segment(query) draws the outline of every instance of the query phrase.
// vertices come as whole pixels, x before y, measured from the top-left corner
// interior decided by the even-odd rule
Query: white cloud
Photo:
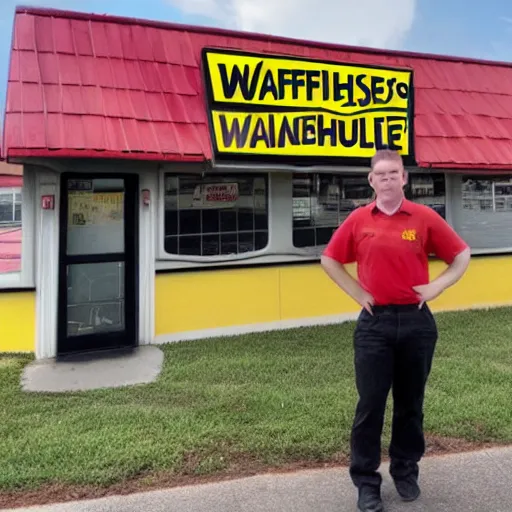
[[[228,0],[165,0],[170,4],[188,14],[200,15],[211,18],[218,24],[229,28],[327,42],[388,48],[400,48],[413,23],[417,0]]]

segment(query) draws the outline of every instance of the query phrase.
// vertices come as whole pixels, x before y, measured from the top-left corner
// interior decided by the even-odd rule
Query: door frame
[[[57,357],[83,352],[110,350],[118,348],[132,348],[137,347],[139,340],[139,174],[133,173],[92,172],[65,172],[61,174],[60,186],[59,246],[58,269],[57,315]],[[68,191],[67,187],[69,179],[103,179],[123,179],[125,184],[124,207],[124,252],[67,256]],[[67,338],[67,276],[66,267],[71,264],[112,262],[124,260],[125,266],[124,272],[125,280],[124,292],[125,302],[124,314],[125,318],[125,330],[107,333],[97,333]],[[70,349],[70,342],[75,346]]]

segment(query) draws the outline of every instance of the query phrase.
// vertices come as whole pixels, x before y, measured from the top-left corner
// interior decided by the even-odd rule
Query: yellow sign
[[[257,55],[232,51],[206,49],[203,54],[210,111],[213,142],[217,156],[263,155],[269,157],[298,157],[319,160],[338,158],[369,159],[378,148],[387,147],[396,149],[406,158],[413,158],[412,143],[412,71],[318,61],[269,55]]]
[[[73,227],[81,226],[102,225],[123,221],[124,203],[124,192],[99,192],[77,191],[68,191],[68,226]]]

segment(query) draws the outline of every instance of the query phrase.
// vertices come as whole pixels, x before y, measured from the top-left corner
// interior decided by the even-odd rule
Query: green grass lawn
[[[165,362],[162,374],[156,383],[132,388],[61,395],[34,395],[22,393],[19,387],[20,373],[32,357],[2,355],[0,361],[0,492],[7,492],[19,489],[33,489],[48,483],[105,486],[142,474],[166,472],[172,475],[211,474],[251,461],[259,467],[301,461],[335,461],[347,454],[350,429],[356,400],[353,378],[352,323],[342,325],[301,329],[163,346]],[[437,314],[440,337],[425,403],[425,427],[429,434],[489,442],[512,442],[512,310],[504,308],[490,311]],[[389,440],[389,425],[387,421],[384,440]]]

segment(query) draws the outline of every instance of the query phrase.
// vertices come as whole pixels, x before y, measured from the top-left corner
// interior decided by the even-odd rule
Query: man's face
[[[377,162],[369,175],[369,182],[379,199],[386,201],[390,201],[397,200],[403,196],[403,187],[405,186],[407,178],[403,165],[397,161],[384,159]]]

